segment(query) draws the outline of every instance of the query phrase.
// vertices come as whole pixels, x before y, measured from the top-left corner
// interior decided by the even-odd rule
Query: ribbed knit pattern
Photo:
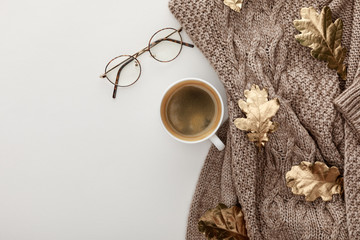
[[[240,13],[233,11],[220,0],[171,0],[169,5],[172,12],[180,22],[195,44],[203,53],[215,69],[227,92],[227,103],[229,111],[229,122],[222,126],[219,133],[226,143],[225,151],[218,152],[215,147],[211,148],[203,167],[192,202],[188,223],[187,239],[192,240],[204,239],[197,229],[197,224],[200,217],[207,209],[213,208],[220,202],[230,206],[240,202],[243,210],[250,239],[360,239],[360,145],[356,137],[360,135],[359,107],[360,101],[360,75],[358,71],[360,48],[360,0],[246,0]],[[296,42],[294,35],[298,33],[293,26],[293,20],[300,19],[300,8],[314,6],[319,11],[325,6],[329,6],[333,13],[333,18],[340,18],[344,21],[343,45],[349,50],[345,63],[348,67],[348,79],[346,83],[341,82],[335,71],[328,68],[326,62],[321,62],[311,57],[309,49]],[[244,89],[250,89],[252,83],[267,88],[271,99],[277,97],[281,106],[273,120],[280,124],[279,130],[269,136],[270,140],[260,152],[253,143],[248,141],[246,133],[236,128],[233,123],[235,119],[244,116],[237,104],[239,99],[244,99]],[[323,202],[320,198],[313,202],[306,202],[303,196],[295,196],[286,185],[285,173],[302,161],[321,161],[330,166],[337,166],[345,178],[345,198],[334,194],[332,201]]]

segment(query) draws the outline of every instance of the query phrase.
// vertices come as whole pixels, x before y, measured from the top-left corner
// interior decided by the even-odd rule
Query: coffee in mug
[[[218,128],[220,126],[223,114],[223,104],[220,95],[214,87],[205,81],[198,79],[183,79],[171,85],[165,93],[163,97],[160,109],[161,120],[167,132],[176,139],[188,143],[194,143],[213,138],[217,142],[221,141],[214,134]],[[223,144],[221,143],[219,149],[223,148]]]

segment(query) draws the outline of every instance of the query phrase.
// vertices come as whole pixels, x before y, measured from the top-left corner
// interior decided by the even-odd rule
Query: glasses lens
[[[182,47],[182,41],[180,33],[175,29],[169,28],[159,31],[154,34],[149,43],[150,53],[156,60],[164,62],[170,61],[176,58],[180,52]]]
[[[141,69],[140,64],[137,59],[131,56],[123,55],[118,57],[117,57],[110,61],[106,67],[105,70],[107,79],[112,83],[122,87],[130,86],[136,82],[140,76]],[[117,79],[116,81],[117,77],[118,75],[118,81]]]

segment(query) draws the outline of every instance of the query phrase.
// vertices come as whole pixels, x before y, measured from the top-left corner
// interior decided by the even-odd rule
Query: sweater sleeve
[[[356,135],[359,136],[360,132],[360,65],[359,63],[358,71],[354,80],[352,84],[341,94],[336,98],[334,102],[337,109],[341,112],[343,116],[354,131],[356,131]]]

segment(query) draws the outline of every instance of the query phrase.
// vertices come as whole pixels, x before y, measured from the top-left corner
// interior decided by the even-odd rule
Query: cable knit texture
[[[227,103],[229,111],[229,122],[221,127],[219,134],[226,143],[226,149],[220,153],[215,147],[211,148],[202,169],[192,203],[188,221],[187,239],[193,240],[204,239],[197,229],[198,220],[205,211],[221,202],[229,206],[240,203],[244,212],[249,239],[360,239],[360,146],[357,138],[360,134],[360,0],[245,0],[240,13],[233,11],[220,0],[171,0],[169,6],[171,11],[180,22],[195,44],[203,53],[215,69],[227,92]],[[335,71],[329,69],[325,63],[312,58],[309,49],[296,42],[294,35],[298,33],[293,25],[293,20],[300,19],[300,8],[314,6],[319,12],[325,6],[329,6],[333,13],[333,19],[342,18],[344,25],[342,45],[349,50],[345,62],[348,67],[348,79],[346,83],[340,80]],[[239,99],[244,99],[244,89],[250,89],[252,83],[268,89],[270,99],[278,97],[281,107],[273,120],[280,124],[279,129],[269,136],[270,140],[260,152],[253,143],[248,141],[246,133],[236,128],[233,123],[235,119],[244,116],[237,104]],[[337,166],[344,176],[345,198],[335,194],[328,203],[318,199],[313,202],[306,202],[303,196],[295,196],[286,185],[285,173],[302,161],[321,161],[330,166]]]

